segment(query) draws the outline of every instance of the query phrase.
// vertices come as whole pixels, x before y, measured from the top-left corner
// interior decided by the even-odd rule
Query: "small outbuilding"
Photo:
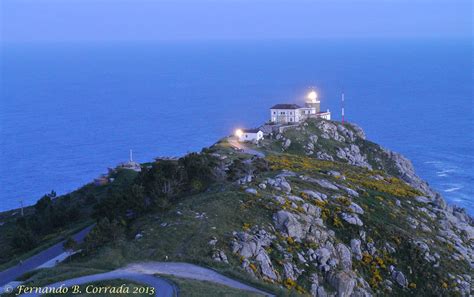
[[[241,129],[237,130],[236,135],[238,138],[239,142],[257,142],[263,139],[263,133],[264,132],[259,129],[244,129],[240,130]]]

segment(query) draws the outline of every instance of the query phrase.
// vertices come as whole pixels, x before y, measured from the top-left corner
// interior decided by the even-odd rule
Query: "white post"
[[[130,151],[130,162],[133,162],[133,152],[131,148]]]

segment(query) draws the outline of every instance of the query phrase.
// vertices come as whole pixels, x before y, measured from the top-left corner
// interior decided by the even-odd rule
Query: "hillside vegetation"
[[[463,210],[446,204],[441,196],[429,188],[428,184],[417,177],[410,162],[401,156],[365,139],[363,131],[354,125],[321,120],[310,120],[265,139],[260,145],[248,145],[264,153],[265,157],[252,156],[233,149],[226,138],[199,153],[190,154],[178,160],[162,160],[143,166],[143,171],[123,187],[111,189],[94,200],[91,215],[98,223],[82,246],[83,252],[76,255],[69,261],[54,268],[40,271],[30,276],[28,282],[39,285],[87,273],[92,269],[101,270],[113,269],[132,262],[151,260],[191,262],[206,266],[279,295],[332,296],[448,296],[470,296],[474,258],[474,223]]]

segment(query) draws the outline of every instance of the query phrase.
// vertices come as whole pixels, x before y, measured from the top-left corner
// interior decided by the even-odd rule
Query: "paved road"
[[[228,141],[229,141],[229,144],[236,148],[240,150],[244,153],[248,154],[255,155],[262,158],[265,157],[265,154],[260,151],[255,150],[247,147],[244,143],[239,142],[235,137],[230,137]]]
[[[0,272],[0,287],[14,280],[20,276],[32,270],[65,252],[63,246],[64,240],[31,257],[26,260],[21,264],[18,264],[4,271]],[[90,226],[71,236],[78,242],[82,242],[93,226]]]
[[[173,297],[177,295],[177,290],[173,284],[166,280],[152,275],[127,271],[126,269],[119,269],[110,272],[86,276],[67,280],[44,286],[43,288],[55,288],[64,287],[69,288],[75,285],[79,285],[91,283],[99,281],[119,279],[132,281],[137,283],[146,285],[154,288],[155,292],[154,296],[159,297]],[[31,297],[36,296],[40,296],[40,294],[34,293],[20,294],[20,296]],[[92,291],[86,292],[84,288],[82,288],[82,293],[89,293],[93,295]],[[72,289],[68,290],[71,294]],[[100,294],[94,294],[95,295],[100,296]]]
[[[207,281],[220,284],[234,288],[253,292],[261,294],[265,296],[273,296],[273,295],[240,282],[227,277],[211,269],[210,269],[187,263],[167,262],[147,262],[143,263],[137,263],[129,265],[124,269],[134,272],[148,274],[164,274],[173,275],[179,277],[203,281]]]
[[[49,288],[68,287],[100,281],[107,280],[120,279],[133,281],[142,284],[146,284],[155,288],[155,296],[164,297],[175,297],[178,291],[174,285],[160,277],[154,276],[156,274],[166,274],[178,277],[211,282],[234,288],[262,294],[264,296],[275,296],[222,275],[213,270],[187,263],[163,262],[146,262],[132,264],[124,268],[118,269],[110,272],[86,276],[67,280],[44,286]],[[19,296],[40,296],[37,294],[30,293]]]

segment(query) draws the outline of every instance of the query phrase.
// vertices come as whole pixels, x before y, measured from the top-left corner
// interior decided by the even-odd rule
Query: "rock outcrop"
[[[343,124],[321,120],[310,121],[298,126],[290,127],[276,135],[275,143],[262,144],[271,156],[267,158],[269,170],[244,177],[244,191],[254,195],[242,205],[258,205],[259,211],[267,210],[265,227],[252,226],[246,230],[234,232],[230,246],[233,255],[237,256],[243,269],[255,277],[279,284],[284,287],[317,296],[333,296],[412,295],[428,293],[435,295],[452,295],[469,296],[472,278],[470,272],[474,267],[474,222],[462,209],[446,205],[443,198],[416,175],[412,163],[399,154],[390,151],[368,141],[362,129],[352,124]],[[213,260],[226,263],[230,253],[225,254],[221,249],[213,248]],[[418,281],[424,277],[438,280],[430,284]]]

